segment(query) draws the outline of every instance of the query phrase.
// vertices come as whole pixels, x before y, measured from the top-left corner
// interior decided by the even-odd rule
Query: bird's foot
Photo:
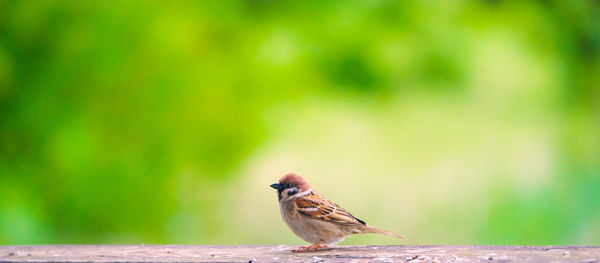
[[[327,246],[325,245],[321,245],[321,242],[318,242],[308,247],[304,246],[303,246],[296,250],[292,250],[293,254],[294,253],[312,252],[317,251],[323,248],[327,248]]]

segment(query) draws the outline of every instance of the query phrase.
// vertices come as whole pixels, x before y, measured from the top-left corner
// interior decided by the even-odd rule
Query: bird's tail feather
[[[367,226],[366,229],[367,230],[362,232],[365,233],[378,233],[393,237],[401,239],[405,238],[404,237],[395,233],[385,230],[370,226]]]

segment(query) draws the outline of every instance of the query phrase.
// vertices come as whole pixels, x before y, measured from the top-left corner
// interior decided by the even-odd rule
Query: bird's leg
[[[307,247],[305,246],[303,246],[296,250],[292,250],[292,252],[297,253],[306,252],[310,252],[317,251],[322,248],[327,248],[327,246],[326,245],[322,245],[320,244],[324,242],[323,241],[319,241],[312,245]]]

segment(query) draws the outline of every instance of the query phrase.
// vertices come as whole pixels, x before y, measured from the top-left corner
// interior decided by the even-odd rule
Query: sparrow
[[[297,174],[291,173],[285,175],[276,183],[269,186],[277,190],[280,210],[283,219],[287,226],[300,238],[312,244],[310,247],[303,246],[296,250],[291,250],[295,253],[300,252],[316,251],[322,248],[326,248],[328,244],[334,244],[342,241],[352,234],[369,233],[378,233],[402,239],[402,236],[388,231],[367,225],[363,220],[357,218],[341,207],[320,193],[312,189],[307,180]]]

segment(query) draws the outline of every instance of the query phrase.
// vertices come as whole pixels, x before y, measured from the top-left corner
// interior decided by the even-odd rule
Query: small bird
[[[307,247],[301,247],[297,250],[291,250],[295,253],[300,252],[316,251],[322,248],[326,248],[328,244],[334,244],[342,241],[352,234],[369,233],[378,233],[402,239],[402,236],[388,231],[370,226],[363,221],[355,217],[347,211],[318,192],[312,189],[307,180],[297,174],[291,173],[285,175],[276,183],[269,186],[277,190],[280,210],[283,220],[288,226],[297,236],[306,241],[313,244]]]

